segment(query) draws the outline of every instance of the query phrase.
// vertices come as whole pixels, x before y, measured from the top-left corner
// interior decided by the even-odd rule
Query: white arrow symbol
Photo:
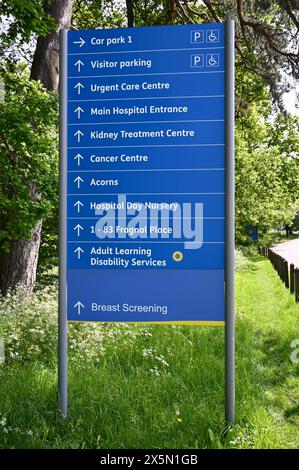
[[[84,110],[79,106],[74,110],[75,114],[76,112],[77,114],[78,119],[80,119],[81,113],[84,113]]]
[[[77,224],[74,228],[74,230],[77,230],[77,235],[79,238],[80,234],[80,230],[84,230],[82,226],[79,224]]]
[[[74,305],[74,308],[77,308],[78,314],[79,315],[80,315],[81,309],[81,308],[85,308],[83,304],[79,301]]]
[[[75,252],[73,253],[77,253],[78,259],[79,260],[80,260],[81,254],[82,253],[84,253],[84,251],[81,247],[77,247],[77,249],[73,251]]]
[[[80,49],[85,43],[84,39],[80,37],[80,41],[74,41],[73,44],[79,44],[80,46],[79,45]]]
[[[78,154],[74,157],[75,161],[77,158],[77,163],[79,167],[80,165],[80,159],[82,159],[83,161],[84,157],[82,155]]]
[[[78,68],[78,72],[82,71],[81,70],[81,66],[85,65],[84,64],[80,59],[73,65]]]
[[[80,213],[80,207],[82,207],[85,205],[80,201],[78,200],[75,204],[74,202],[74,207],[78,206],[77,207],[77,212]]]
[[[80,141],[82,136],[84,136],[84,134],[81,130],[77,130],[76,133],[74,133],[75,138],[77,135],[78,144]]]
[[[74,182],[77,182],[77,186],[79,190],[80,188],[80,184],[84,181],[80,176],[76,176],[78,177],[74,179]]]
[[[76,89],[77,89],[78,96],[79,94],[80,96],[81,90],[82,89],[85,87],[79,82],[73,87]]]

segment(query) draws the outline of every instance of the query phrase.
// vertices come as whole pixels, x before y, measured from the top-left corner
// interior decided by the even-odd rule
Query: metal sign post
[[[179,323],[203,325],[226,325],[226,416],[229,423],[234,421],[233,237],[233,131],[233,22],[221,23],[191,25],[62,32],[60,57],[61,85],[60,108],[60,268],[59,363],[59,391],[62,414],[67,416],[67,321],[94,321]]]
[[[60,43],[59,84],[60,104],[59,108],[60,118],[60,126],[59,130],[60,136],[60,151],[59,174],[59,303],[58,326],[58,385],[60,409],[63,417],[67,419],[67,341],[68,337],[67,332],[67,285],[66,281],[67,269],[67,228],[66,224],[67,216],[67,59],[67,31],[63,29],[60,33]]]
[[[229,20],[226,25],[226,254],[225,277],[225,371],[225,393],[226,403],[225,410],[227,424],[235,424],[235,328],[234,305],[234,252],[235,240],[234,217],[234,123],[235,117],[234,94],[234,20]]]

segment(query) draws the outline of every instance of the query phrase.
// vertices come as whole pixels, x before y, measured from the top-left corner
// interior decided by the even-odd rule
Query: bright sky
[[[299,82],[297,82],[297,83],[294,87],[289,93],[285,93],[284,98],[285,106],[288,112],[289,112],[298,116],[299,116],[299,111],[298,107],[296,109],[296,105],[298,106],[299,104],[298,98],[296,95],[295,90],[296,88],[298,93],[299,91]]]

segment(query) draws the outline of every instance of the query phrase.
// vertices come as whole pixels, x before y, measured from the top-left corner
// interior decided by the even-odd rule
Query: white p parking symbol
[[[191,31],[191,44],[200,43],[204,42],[204,32],[201,30],[193,30],[195,31]]]
[[[204,65],[204,59],[203,54],[193,54],[195,55],[191,55],[191,66],[192,68],[197,67],[203,67]]]

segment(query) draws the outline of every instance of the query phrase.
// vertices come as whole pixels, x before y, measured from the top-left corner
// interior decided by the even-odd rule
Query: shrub
[[[58,291],[56,281],[37,290],[30,296],[23,287],[19,286],[15,293],[10,292],[4,297],[0,297],[0,338],[3,342],[5,353],[5,363],[17,362],[22,363],[31,360],[39,360],[46,364],[57,362],[58,316]],[[96,364],[106,355],[108,360],[126,355],[138,350],[138,355],[142,355],[143,346],[151,335],[151,326],[116,323],[85,322],[81,323],[69,323],[69,335],[68,342],[70,362],[75,362],[77,366],[86,365],[87,361]]]
[[[241,249],[235,249],[235,270],[238,271],[239,271],[248,267],[248,261],[246,257]]]

